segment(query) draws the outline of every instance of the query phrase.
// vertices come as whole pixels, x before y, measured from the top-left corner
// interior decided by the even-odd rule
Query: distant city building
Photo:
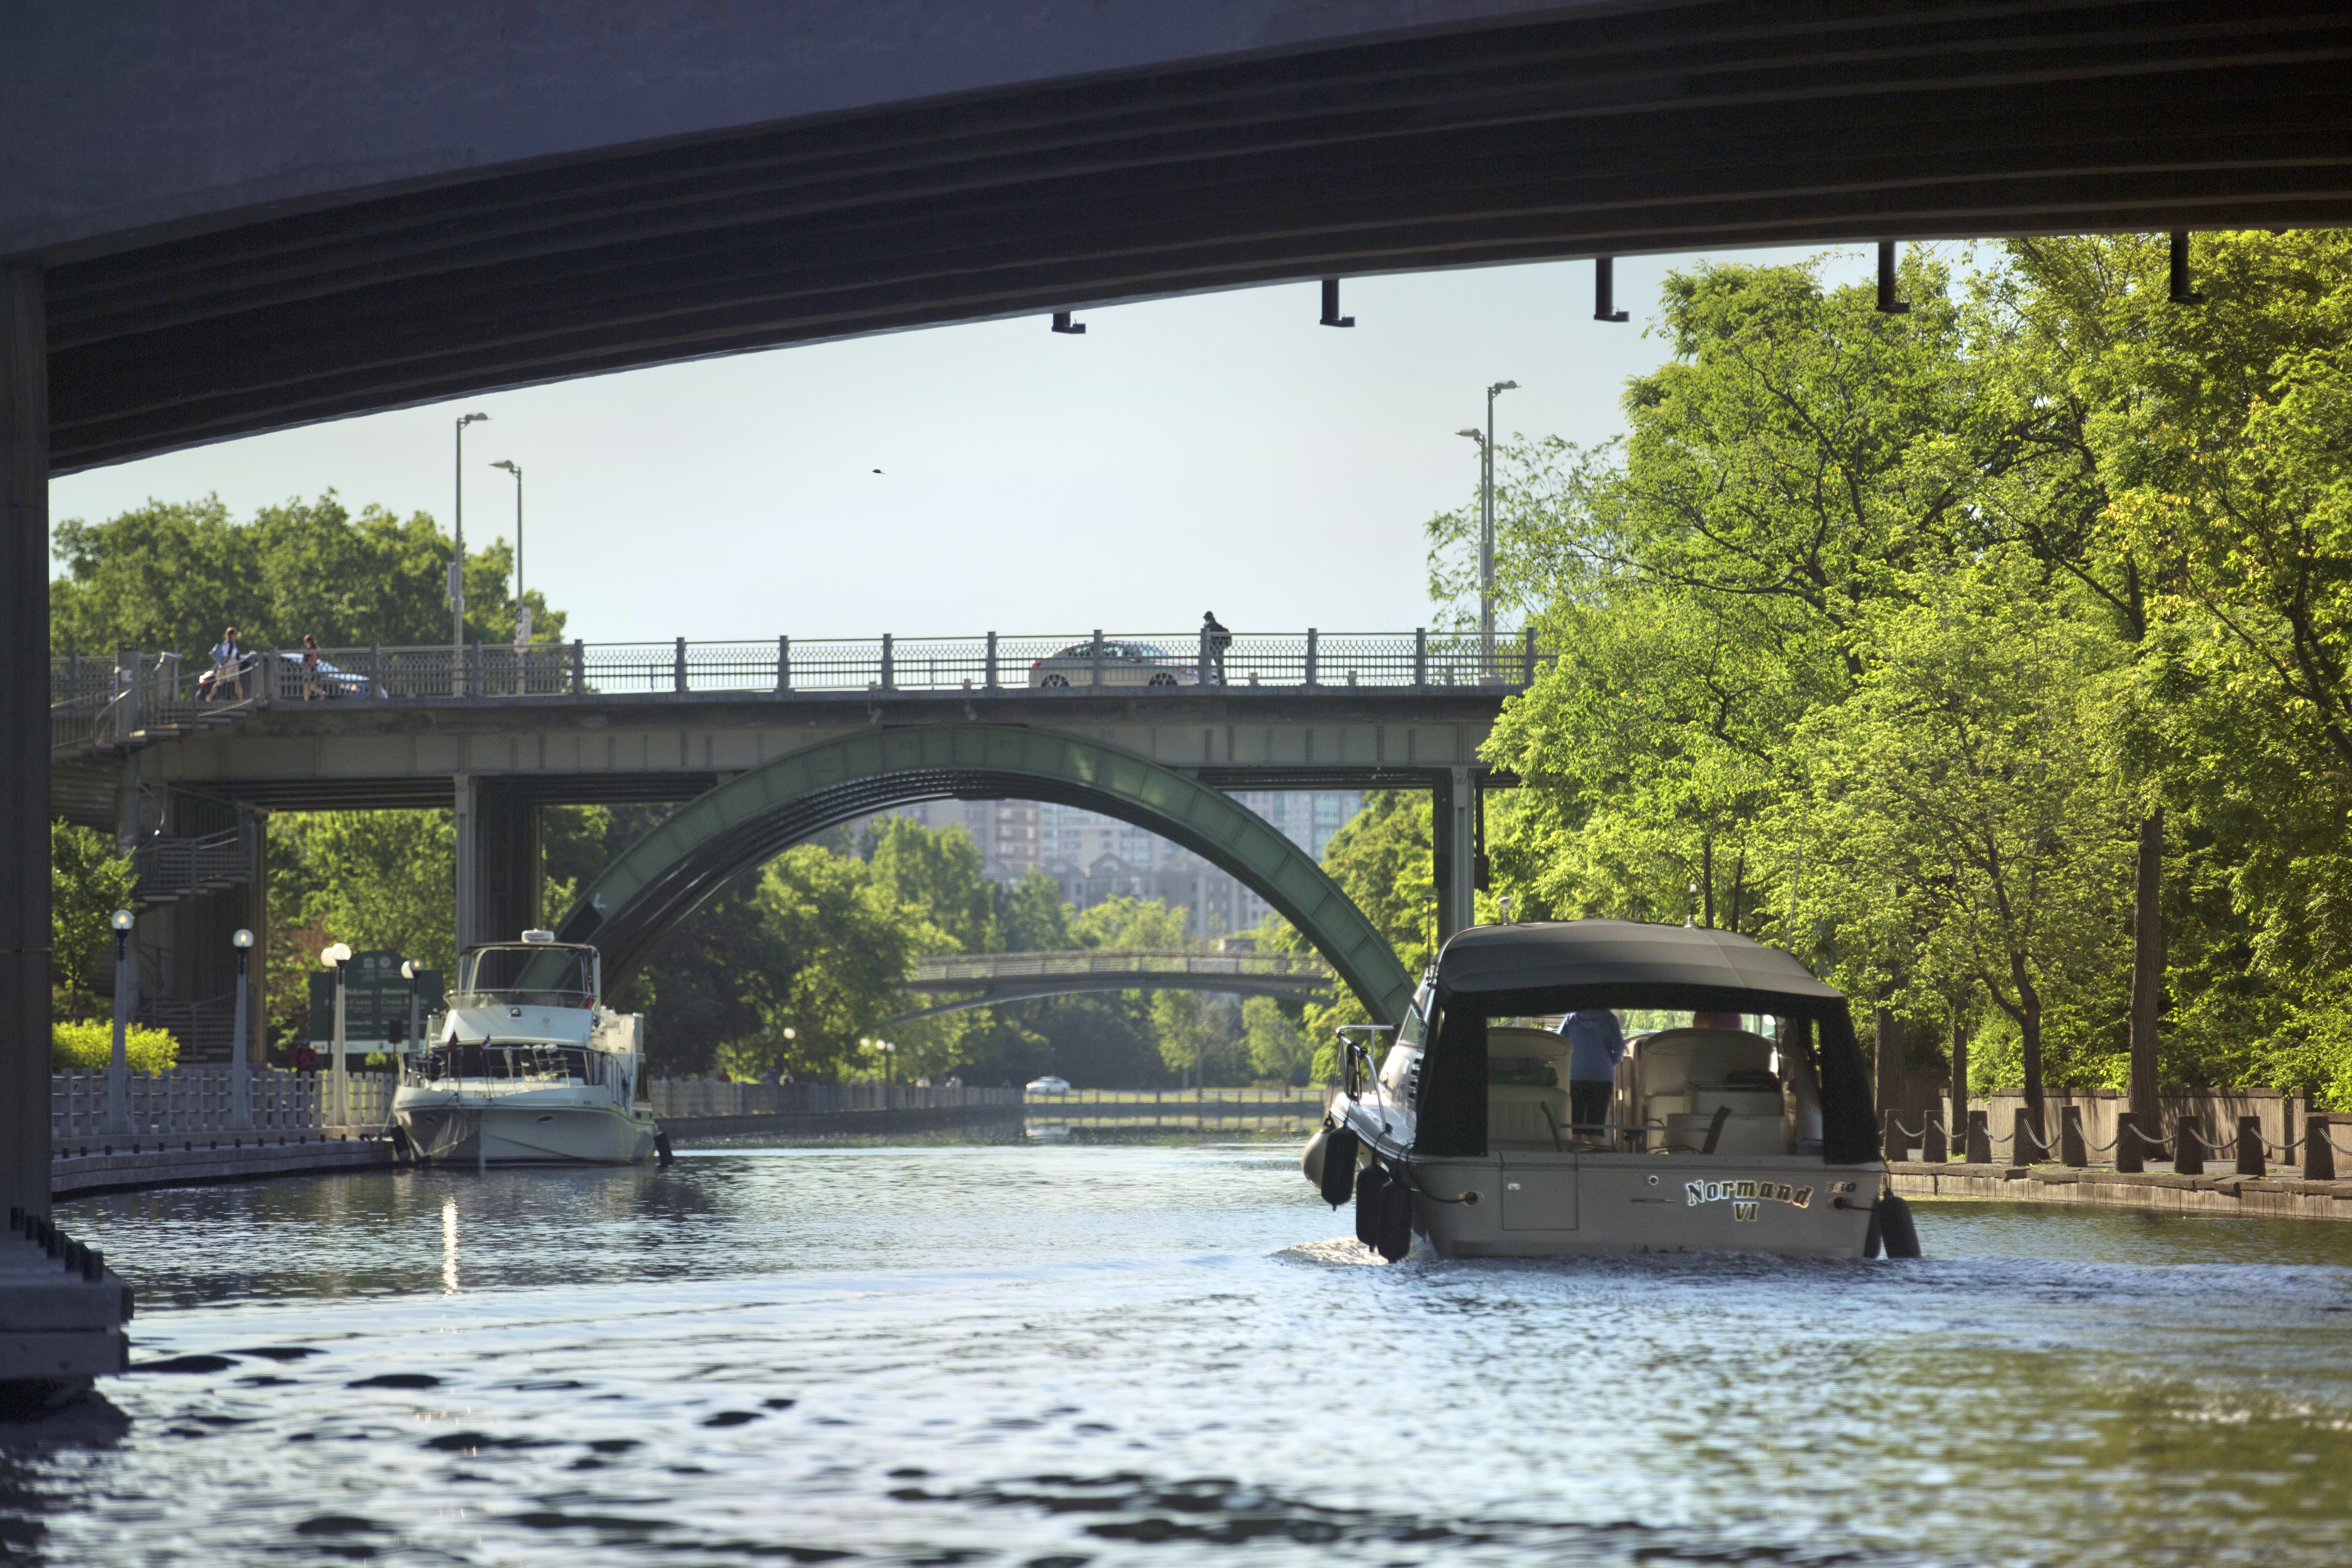
[[[964,827],[982,854],[984,878],[994,882],[1013,883],[1040,866],[1040,805],[1028,801],[971,801],[942,800],[896,808],[895,813],[930,828]]]
[[[898,808],[896,813],[932,828],[964,827],[982,851],[984,876],[993,881],[1013,883],[1034,868],[1055,879],[1065,902],[1082,911],[1116,897],[1157,900],[1187,911],[1187,939],[1205,942],[1255,926],[1270,912],[1268,906],[1237,879],[1170,841],[1116,818],[1068,805],[1023,801],[937,801]],[[1318,862],[1336,832],[1360,811],[1363,795],[1356,791],[1246,792],[1234,796]]]

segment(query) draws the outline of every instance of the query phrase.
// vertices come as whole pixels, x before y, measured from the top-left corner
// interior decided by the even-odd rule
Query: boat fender
[[[1340,1127],[1330,1131],[1324,1143],[1318,1180],[1322,1199],[1334,1208],[1347,1203],[1355,1185],[1360,1140],[1351,1128]]]
[[[657,1163],[662,1166],[666,1166],[673,1163],[675,1157],[673,1152],[669,1137],[666,1131],[657,1131],[655,1142],[655,1148]]]
[[[1867,1259],[1874,1259],[1882,1256],[1883,1234],[1881,1223],[1881,1211],[1874,1204],[1869,1211],[1870,1216],[1861,1256]]]
[[[1301,1159],[1301,1170],[1307,1180],[1319,1189],[1323,1183],[1324,1160],[1330,1130],[1327,1127],[1317,1131],[1305,1147]]]
[[[1378,1237],[1375,1245],[1383,1258],[1391,1263],[1402,1260],[1411,1250],[1412,1236],[1412,1190],[1404,1181],[1392,1180],[1385,1184],[1380,1195]]]
[[[414,1150],[409,1137],[404,1129],[395,1122],[390,1129],[389,1139],[396,1162],[414,1163]]]
[[[1392,1180],[1386,1169],[1376,1163],[1365,1168],[1356,1182],[1354,1215],[1356,1238],[1364,1246],[1377,1249],[1381,1243],[1384,1195]]]
[[[1890,1258],[1916,1258],[1923,1256],[1913,1215],[1906,1199],[1898,1194],[1887,1193],[1881,1197],[1874,1212],[1874,1227],[1883,1240],[1885,1256]]]

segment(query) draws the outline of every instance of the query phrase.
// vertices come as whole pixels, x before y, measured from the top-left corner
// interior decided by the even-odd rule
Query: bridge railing
[[[399,701],[462,699],[490,700],[572,696],[719,693],[921,693],[997,689],[1172,691],[1209,685],[1279,689],[1526,687],[1547,662],[1531,630],[1497,637],[1490,658],[1475,636],[1423,630],[1405,632],[1237,634],[1217,647],[1195,629],[1176,634],[1088,633],[952,638],[793,639],[662,642],[341,647],[320,650],[317,664],[305,666],[299,649],[254,649],[243,662],[244,707],[315,700]],[[204,661],[128,652],[117,658],[64,658],[51,661],[52,742],[58,745],[100,743],[161,724],[188,724],[229,715],[241,705],[197,689]]]
[[[1328,982],[1334,978],[1328,964],[1317,955],[1287,952],[1200,952],[1169,950],[1079,950],[1065,952],[946,954],[917,959],[911,983],[933,986],[1021,978],[1056,978],[1078,974],[1180,974],[1218,977],[1302,978]]]

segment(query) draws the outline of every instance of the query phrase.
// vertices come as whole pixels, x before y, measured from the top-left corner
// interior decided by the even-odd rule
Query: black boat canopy
[[[1813,1065],[1822,1092],[1824,1162],[1842,1165],[1875,1160],[1879,1152],[1868,1081],[1845,998],[1786,953],[1727,931],[1604,920],[1473,928],[1448,941],[1436,966],[1433,1025],[1422,1069],[1415,1153],[1442,1157],[1485,1154],[1487,1098],[1486,1030],[1491,1017],[1564,1013],[1592,1006],[1670,1008],[1770,1015],[1797,1023],[1792,1044]]]

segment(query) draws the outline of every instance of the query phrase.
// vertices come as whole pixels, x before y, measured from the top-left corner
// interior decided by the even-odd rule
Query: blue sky
[[[477,408],[492,417],[467,432],[467,540],[512,534],[513,483],[488,463],[509,458],[526,469],[528,581],[572,615],[570,633],[593,641],[845,637],[1186,630],[1209,608],[1237,631],[1402,629],[1429,622],[1421,526],[1475,492],[1475,449],[1454,432],[1482,420],[1486,384],[1517,380],[1498,404],[1497,428],[1596,442],[1617,431],[1622,385],[1664,359],[1661,340],[1645,332],[1664,272],[1693,258],[1646,258],[1617,263],[1617,298],[1631,324],[1594,323],[1589,263],[1541,265],[1348,280],[1349,331],[1318,326],[1318,289],[1307,283],[1084,311],[1085,337],[1053,335],[1045,318],[946,328],[637,371],[259,437],[68,477],[51,486],[52,518],[103,519],[152,498],[220,496],[234,512],[333,488],[354,508],[371,501],[449,521],[454,416]],[[1832,268],[1840,279],[1867,273],[1865,254],[1849,247]],[[1718,259],[1787,259],[1811,252],[1756,250]]]

